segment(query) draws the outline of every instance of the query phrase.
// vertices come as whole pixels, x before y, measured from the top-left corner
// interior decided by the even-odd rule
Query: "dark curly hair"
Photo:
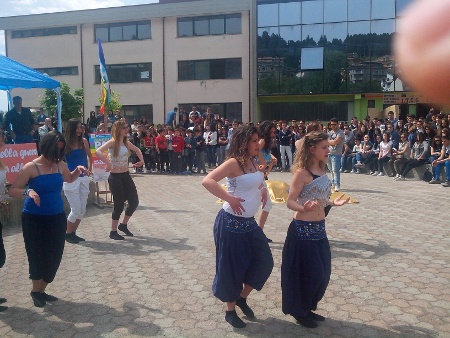
[[[229,147],[227,159],[233,158],[237,160],[240,166],[243,167],[246,160],[250,157],[247,153],[247,147],[250,140],[254,134],[260,135],[257,128],[254,126],[246,126],[242,125],[237,128],[233,133],[231,138],[230,147]]]

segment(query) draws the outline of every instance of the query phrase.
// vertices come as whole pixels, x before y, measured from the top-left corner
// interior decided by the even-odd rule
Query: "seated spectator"
[[[433,179],[428,183],[433,184],[440,184],[440,179],[441,169],[444,165],[445,167],[446,181],[441,185],[445,187],[450,187],[450,146],[449,137],[445,136],[441,138],[443,144],[440,156],[434,160],[433,159],[432,165]]]
[[[382,141],[382,135],[377,133],[375,141],[373,145],[372,152],[371,152],[366,160],[366,165],[368,165],[370,169],[369,173],[374,176],[378,175],[378,159],[380,151],[380,144]]]
[[[437,158],[441,155],[442,146],[443,146],[440,136],[435,136],[432,141],[430,147],[430,154],[429,163],[431,163]]]
[[[390,160],[391,156],[391,151],[393,143],[390,139],[391,135],[390,136],[389,132],[384,132],[383,135],[383,139],[379,144],[379,155],[377,159],[377,164],[378,168],[377,169],[373,175],[376,176],[384,176],[384,163],[386,163]],[[392,127],[391,123],[387,125],[391,127],[392,129]]]
[[[404,180],[408,172],[412,169],[420,166],[424,164],[428,161],[429,155],[429,145],[424,139],[424,134],[420,131],[417,136],[417,139],[412,148],[410,158],[405,163],[399,177],[394,180]]]
[[[426,141],[430,144],[431,144],[435,135],[436,134],[434,130],[430,125],[431,124],[425,124],[424,129],[424,133],[425,141]]]
[[[355,156],[356,162],[354,165],[355,168],[361,168],[365,167],[365,164],[369,158],[372,152],[373,144],[369,139],[369,135],[364,135],[364,140],[363,138],[363,142],[360,143],[361,152],[356,152]]]
[[[348,162],[352,162],[351,163],[347,163],[347,168],[350,164],[352,168],[351,173],[355,173],[359,174],[360,173],[360,169],[356,167],[355,166],[355,165],[357,162],[356,156],[359,155],[358,157],[361,158],[360,156],[362,151],[361,144],[361,139],[358,137],[357,136],[354,140],[354,145],[351,153],[349,157],[348,158]],[[348,172],[348,170],[345,171]]]
[[[407,160],[409,158],[410,152],[410,148],[406,133],[402,133],[400,137],[400,140],[398,148],[396,151],[393,151],[393,155],[390,160],[389,163],[391,166],[392,171],[394,175],[394,179],[400,177],[401,170],[404,164]]]

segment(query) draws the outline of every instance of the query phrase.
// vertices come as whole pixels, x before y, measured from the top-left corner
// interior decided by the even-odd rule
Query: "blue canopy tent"
[[[58,124],[58,130],[62,132],[61,109],[62,105],[61,103],[60,82],[53,79],[48,76],[15,61],[5,56],[0,55],[0,90],[6,90],[11,107],[11,99],[10,90],[16,88],[23,88],[27,89],[36,88],[43,88],[52,89],[56,91],[58,95],[57,102]]]

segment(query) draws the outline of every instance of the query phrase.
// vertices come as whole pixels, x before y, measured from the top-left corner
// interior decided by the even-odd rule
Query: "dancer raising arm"
[[[213,294],[222,301],[226,303],[227,310],[224,319],[235,328],[243,328],[246,324],[236,315],[235,304],[239,307],[247,317],[254,318],[254,313],[247,303],[247,297],[253,289],[261,290],[273,269],[273,258],[266,237],[253,216],[263,203],[263,209],[267,200],[267,191],[264,184],[263,173],[259,171],[254,158],[260,152],[258,130],[253,126],[240,126],[233,134],[227,158],[224,163],[210,173],[203,179],[202,184],[207,190],[217,197],[225,201],[215,220],[214,227],[214,239],[216,247],[216,274],[212,285]],[[218,182],[226,178],[227,190],[222,189]]]
[[[331,182],[325,170],[329,152],[328,145],[328,135],[314,130],[301,139],[294,158],[292,171],[293,175],[288,197],[287,207],[295,212],[294,217],[289,227],[282,254],[281,280],[282,290],[282,309],[285,314],[290,314],[302,325],[309,328],[314,328],[318,326],[316,321],[321,321],[326,318],[312,312],[317,309],[317,304],[322,298],[328,285],[331,273],[331,253],[325,229],[325,213],[324,209],[327,205],[340,206],[348,202],[349,198],[345,199],[343,194],[333,200],[329,200],[331,189]]]
[[[135,152],[139,158],[139,162],[133,164],[133,167],[141,167],[144,163],[143,156],[140,149],[127,140],[128,126],[125,121],[115,121],[112,127],[112,138],[96,150],[96,156],[107,165],[106,171],[110,171],[110,175],[108,181],[114,202],[114,207],[112,215],[112,223],[111,227],[110,238],[116,240],[124,240],[124,237],[117,233],[117,228],[128,236],[133,236],[127,225],[129,220],[138,206],[139,202],[137,190],[128,168],[128,160],[130,150]],[[123,218],[122,223],[118,225],[120,216],[123,212],[125,200],[129,202]],[[107,150],[109,159],[102,153]]]

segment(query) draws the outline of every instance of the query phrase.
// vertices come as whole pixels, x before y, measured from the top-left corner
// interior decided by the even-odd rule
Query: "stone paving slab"
[[[316,329],[307,329],[295,324],[294,319],[281,313],[280,269],[282,248],[292,213],[284,204],[274,204],[266,226],[266,235],[274,241],[271,245],[275,267],[263,291],[250,294],[249,303],[257,314],[254,322],[244,318],[248,325],[245,329],[235,330],[224,321],[224,305],[212,296],[211,287],[215,269],[215,251],[212,233],[213,222],[220,205],[200,184],[202,176],[180,176],[134,175],[140,198],[140,205],[128,226],[136,235],[121,242],[108,239],[111,209],[89,208],[78,233],[88,241],[77,245],[66,244],[63,260],[55,280],[47,289],[49,293],[59,296],[60,300],[43,308],[34,308],[29,293],[32,284],[28,279],[28,266],[20,227],[4,228],[7,262],[0,272],[0,296],[8,298],[8,310],[0,314],[0,337],[146,337],[150,336],[189,337],[450,337],[450,248],[449,189],[417,181],[394,182],[388,177],[342,174],[342,190],[361,202],[340,208],[333,208],[327,220],[327,230],[332,250],[332,278],[324,298],[319,304],[318,312],[328,318]],[[271,173],[271,179],[290,182],[290,173]]]

